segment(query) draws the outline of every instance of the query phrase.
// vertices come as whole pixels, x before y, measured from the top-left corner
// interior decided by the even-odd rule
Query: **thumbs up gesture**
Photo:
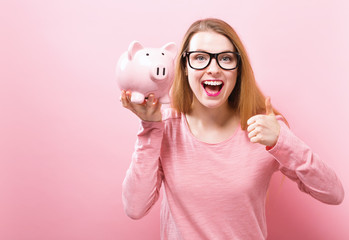
[[[275,145],[278,139],[279,134],[280,130],[280,126],[273,111],[272,105],[271,104],[270,97],[267,97],[265,101],[266,113],[264,116],[263,114],[252,116],[254,117],[249,118],[247,122],[248,126],[247,130],[250,141],[254,143],[259,143],[271,147]]]

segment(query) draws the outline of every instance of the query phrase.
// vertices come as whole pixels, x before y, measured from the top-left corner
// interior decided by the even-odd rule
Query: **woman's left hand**
[[[270,97],[267,97],[265,101],[266,111],[265,115],[262,114],[251,117],[247,122],[248,126],[247,130],[248,132],[248,136],[251,142],[255,143],[259,143],[271,147],[273,147],[277,142],[280,130],[280,126],[273,111],[272,105],[271,104]]]

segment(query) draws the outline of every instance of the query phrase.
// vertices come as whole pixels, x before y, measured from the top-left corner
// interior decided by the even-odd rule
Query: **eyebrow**
[[[196,49],[198,50],[188,50],[191,51],[200,51],[204,52],[213,53],[206,50],[200,49]],[[224,50],[217,53],[226,52],[236,52],[236,51],[229,49],[230,50]]]

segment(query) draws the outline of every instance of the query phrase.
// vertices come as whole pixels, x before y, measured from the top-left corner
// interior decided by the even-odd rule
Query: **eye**
[[[206,56],[204,55],[197,55],[195,58],[195,60],[200,61],[205,61],[206,60]]]
[[[162,55],[165,55],[163,52]]]
[[[221,59],[224,61],[231,61],[231,57],[227,56],[225,56]]]
[[[149,56],[149,53],[146,53],[146,56]]]
[[[231,62],[235,59],[234,58],[233,54],[228,53],[220,56],[219,55],[219,60],[223,62]]]

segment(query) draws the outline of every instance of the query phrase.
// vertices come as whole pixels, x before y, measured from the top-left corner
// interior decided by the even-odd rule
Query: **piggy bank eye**
[[[146,53],[146,56],[149,56],[149,53]]]
[[[165,55],[163,52],[162,55]]]

